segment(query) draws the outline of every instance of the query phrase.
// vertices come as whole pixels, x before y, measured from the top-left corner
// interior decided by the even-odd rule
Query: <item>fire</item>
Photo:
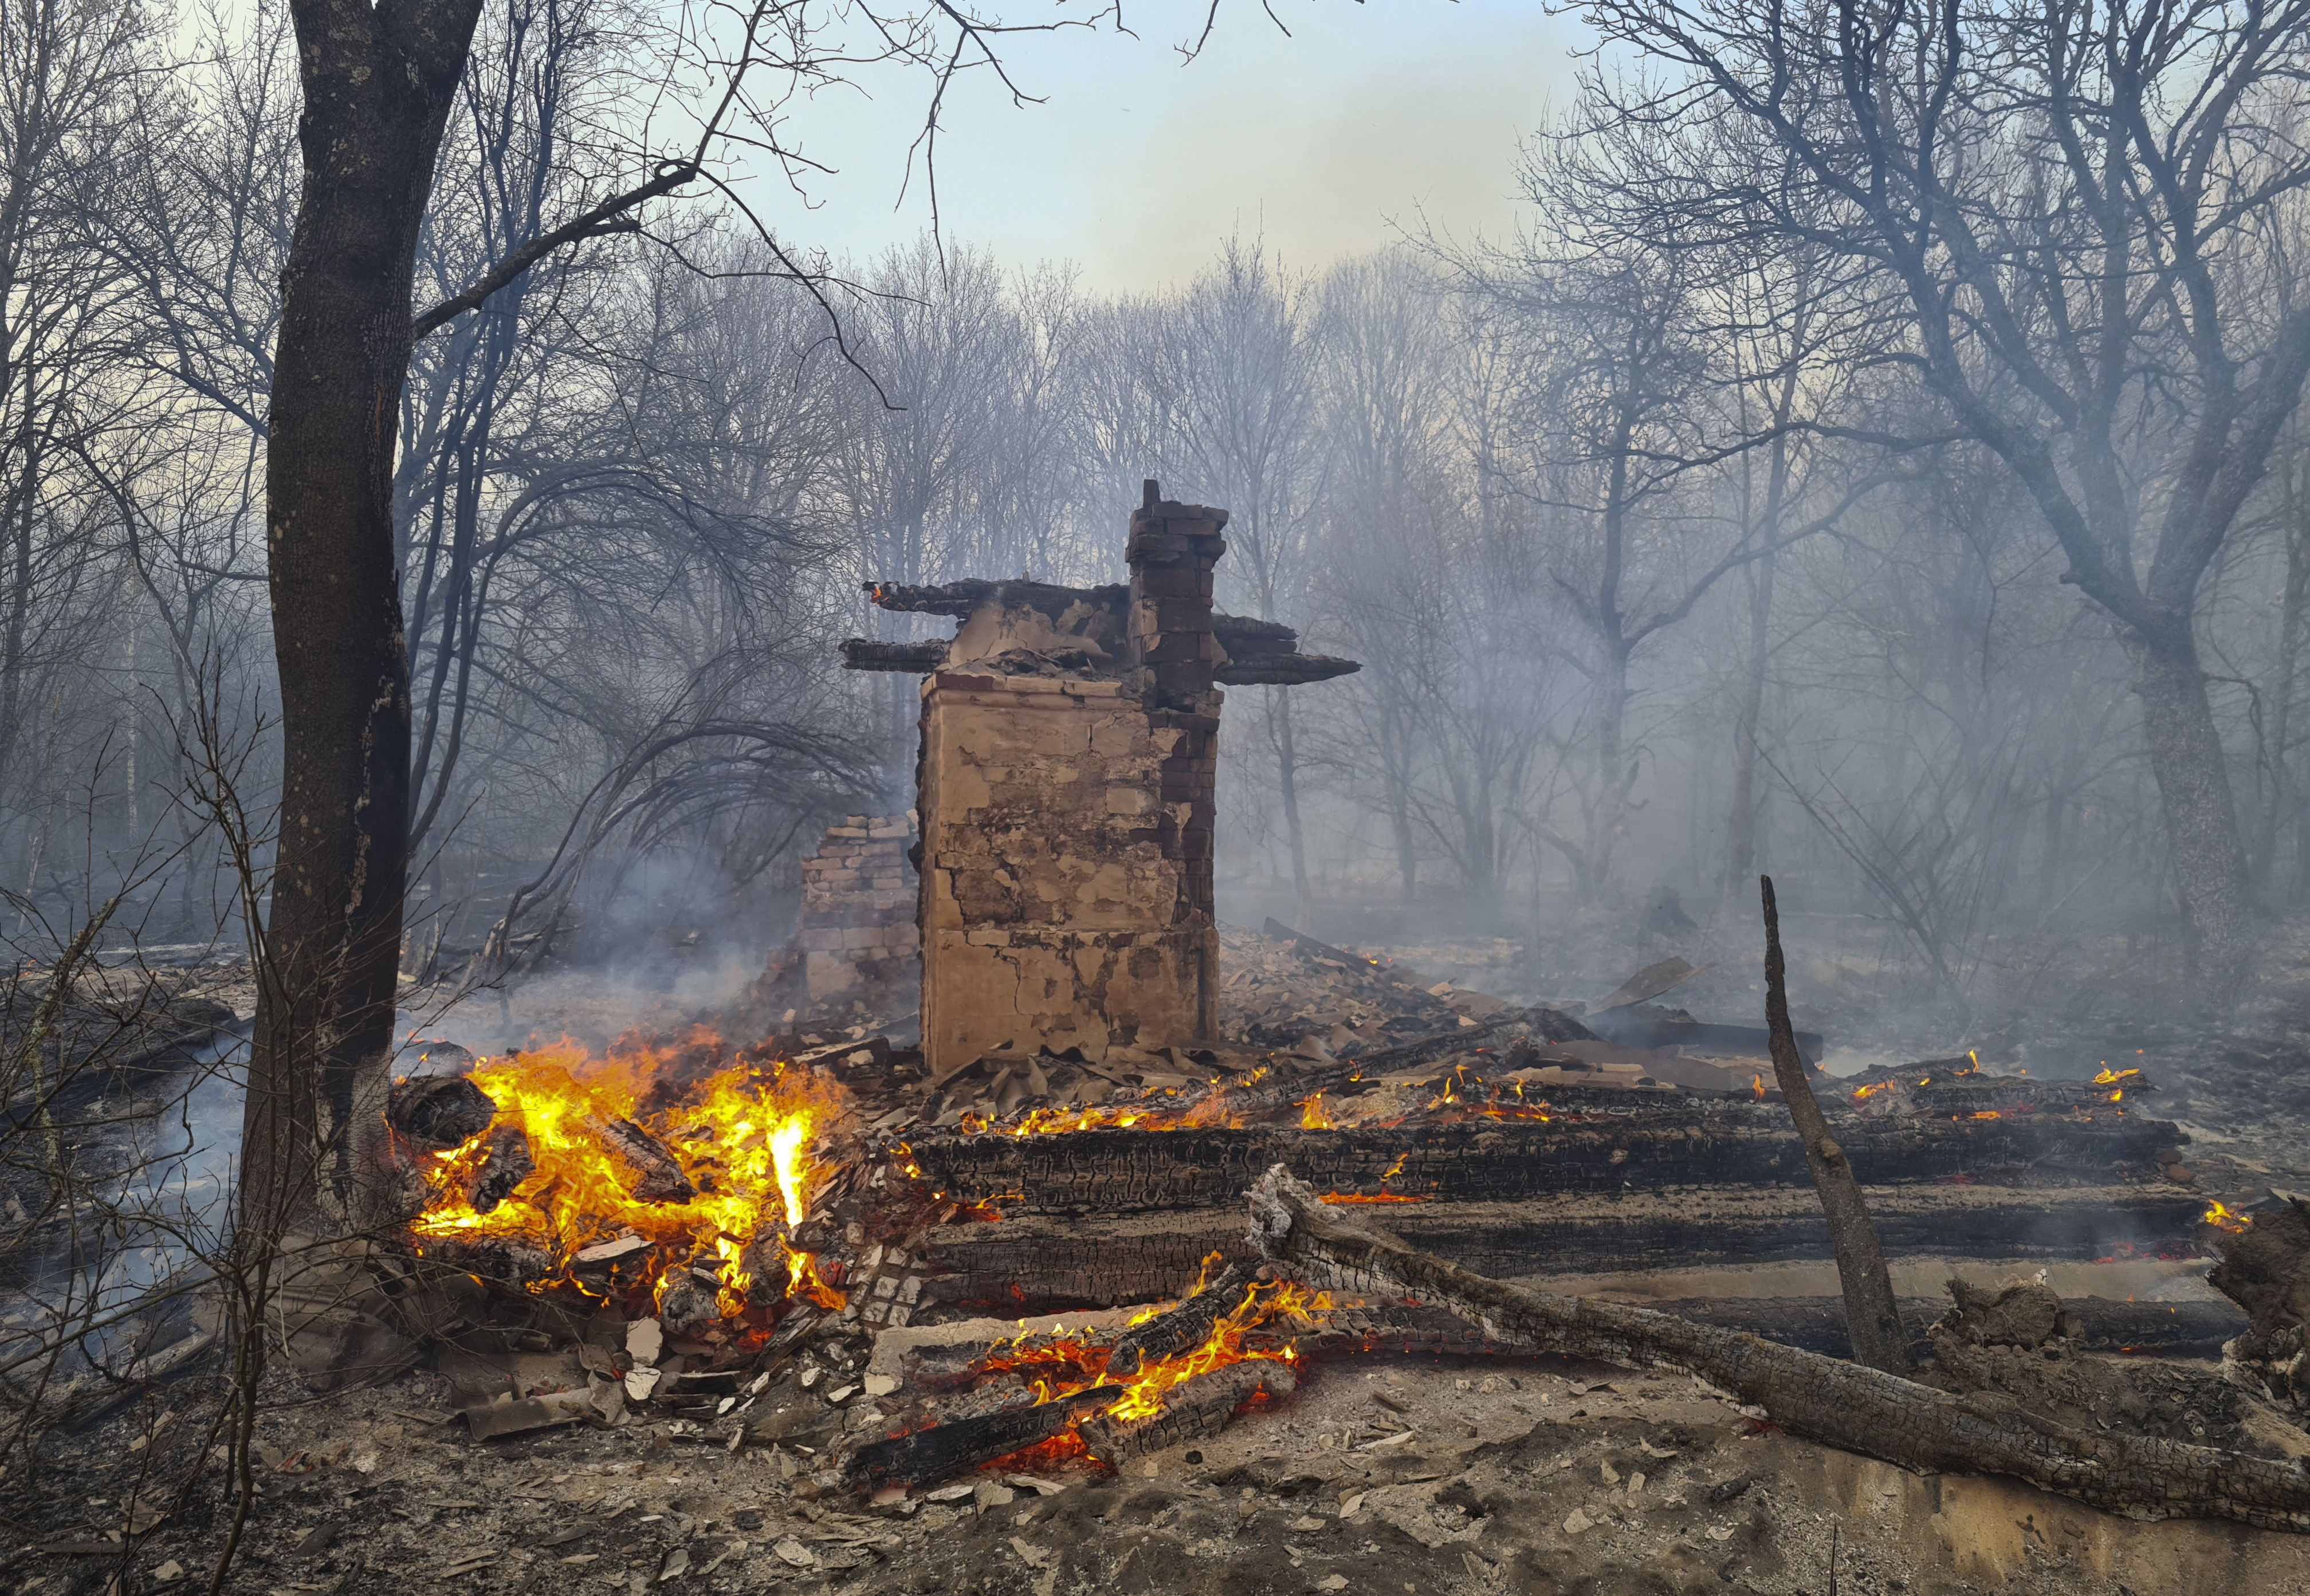
[[[1852,1094],[1852,1100],[1857,1103],[1865,1101],[1872,1096],[1897,1087],[1898,1083],[1892,1080],[1856,1088]],[[1761,1085],[1761,1077],[1757,1079]]]
[[[1972,1113],[1969,1117],[1975,1120],[1993,1120],[2004,1117],[2002,1111],[1997,1110],[1979,1110]]]
[[[627,1041],[603,1059],[568,1040],[547,1049],[482,1059],[470,1078],[498,1106],[489,1128],[434,1158],[425,1173],[432,1196],[411,1227],[421,1248],[426,1238],[514,1236],[546,1253],[564,1279],[574,1254],[587,1245],[634,1233],[651,1241],[657,1297],[687,1269],[704,1270],[716,1280],[716,1305],[726,1317],[742,1313],[764,1261],[783,1260],[786,1294],[839,1306],[842,1296],[821,1278],[812,1257],[785,1239],[808,1215],[812,1198],[830,1171],[813,1156],[813,1144],[840,1115],[839,1089],[780,1061],[725,1066],[671,1104],[658,1103],[668,1051]],[[510,1127],[523,1133],[534,1168],[493,1207],[477,1211],[468,1194],[470,1179],[490,1156],[491,1139]],[[642,1131],[670,1156],[688,1190],[655,1201],[636,1194],[633,1169],[612,1139],[621,1122]],[[750,1262],[748,1243],[775,1237],[775,1253],[758,1246]],[[688,1045],[715,1044],[710,1033],[692,1033]]]
[[[1300,1124],[1303,1129],[1316,1129],[1327,1130],[1338,1128],[1324,1106],[1323,1090],[1318,1090],[1298,1105],[1301,1110]]]
[[[1764,1099],[1766,1093],[1760,1072],[1752,1077],[1752,1091],[1755,1097],[1759,1100]]]
[[[2252,1225],[2252,1218],[2229,1210],[2222,1201],[2211,1201],[2201,1221],[2233,1234],[2242,1234]]]
[[[1428,1201],[1424,1197],[1383,1191],[1370,1194],[1333,1192],[1323,1193],[1318,1200],[1326,1204],[1338,1205],[1417,1203]]]
[[[1122,1421],[1151,1417],[1161,1411],[1169,1392],[1190,1379],[1245,1361],[1298,1362],[1299,1354],[1290,1341],[1274,1348],[1246,1346],[1248,1333],[1281,1320],[1309,1328],[1320,1323],[1336,1305],[1330,1291],[1311,1291],[1296,1283],[1253,1280],[1241,1287],[1241,1299],[1219,1319],[1203,1343],[1186,1352],[1147,1364],[1101,1414]],[[1013,1367],[1030,1379],[1038,1404],[1066,1399],[1102,1383],[1111,1349],[1082,1337],[1068,1337],[1062,1328],[1049,1335],[1020,1340],[998,1351],[985,1367]],[[1133,1326],[1155,1316],[1156,1309],[1134,1316]]]
[[[2092,1080],[2092,1084],[2098,1086],[2113,1085],[2141,1075],[2140,1068],[2131,1068],[2122,1071],[2112,1071],[2105,1063]]]

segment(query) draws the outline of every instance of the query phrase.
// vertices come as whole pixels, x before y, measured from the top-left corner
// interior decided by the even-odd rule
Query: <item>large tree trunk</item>
[[[271,1233],[318,1218],[341,1225],[365,1222],[380,1144],[394,1019],[409,814],[410,701],[392,514],[395,429],[411,350],[413,255],[446,118],[478,15],[480,0],[295,0],[305,108],[299,126],[304,178],[284,281],[267,457],[268,569],[284,742],[280,830],[245,1125],[242,1218]]]
[[[2134,688],[2141,701],[2150,766],[2159,794],[2175,880],[2184,912],[2197,937],[2194,955],[2210,978],[2222,984],[2245,975],[2238,964],[2250,945],[2246,860],[2224,755],[2186,617],[2153,638],[2133,641]]]

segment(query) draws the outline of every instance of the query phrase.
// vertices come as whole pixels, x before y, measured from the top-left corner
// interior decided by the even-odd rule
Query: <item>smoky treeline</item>
[[[769,904],[832,816],[904,807],[913,772],[913,681],[840,672],[838,639],[913,635],[864,602],[864,580],[1115,580],[1141,480],[1230,512],[1220,600],[1363,665],[1331,684],[1231,691],[1223,742],[1222,906],[1400,905],[1406,923],[1488,933],[1748,913],[1760,867],[1808,909],[1870,916],[1928,986],[1957,995],[2064,936],[2123,931],[2225,960],[2310,893],[2310,757],[2298,713],[2310,578],[2310,438],[2295,405],[2310,358],[2300,108],[2305,7],[2141,6],[2097,37],[2066,9],[1863,13],[1724,1],[1675,13],[1609,0],[1595,17],[1605,49],[1576,105],[1524,146],[1521,230],[1486,239],[1420,230],[1369,259],[1297,264],[1246,233],[1165,292],[1106,293],[1064,266],[934,236],[866,260],[809,257],[727,188],[622,218],[422,334],[404,395],[394,491],[412,708],[410,970],[481,955],[499,972],[551,946],[733,924]],[[22,0],[0,21],[0,885],[20,940],[131,885],[118,924],[150,941],[211,935],[233,892],[227,848],[186,794],[225,759],[259,801],[276,768],[262,489],[280,287],[299,188],[295,40],[278,4],[208,13],[102,0]],[[645,20],[597,0],[514,0],[487,11],[449,128],[416,271],[421,310],[618,186],[649,65]]]

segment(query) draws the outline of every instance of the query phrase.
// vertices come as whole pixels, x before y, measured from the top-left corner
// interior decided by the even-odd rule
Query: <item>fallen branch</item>
[[[2004,1474],[2100,1507],[2140,1517],[2219,1517],[2265,1528],[2310,1531],[2310,1466],[2160,1440],[2080,1433],[1985,1397],[1959,1398],[1890,1374],[1646,1309],[1533,1291],[1473,1274],[1403,1244],[1345,1210],[1323,1205],[1313,1191],[1277,1165],[1251,1189],[1252,1239],[1263,1254],[1312,1285],[1376,1297],[1409,1297],[1459,1314],[1499,1340],[1524,1340],[1545,1350],[1634,1366],[1668,1366],[1694,1374],[1796,1435],[1914,1469]]]

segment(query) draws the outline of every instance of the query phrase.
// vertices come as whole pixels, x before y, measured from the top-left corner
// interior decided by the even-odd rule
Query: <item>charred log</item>
[[[476,1213],[488,1214],[506,1200],[535,1169],[526,1134],[521,1125],[507,1124],[491,1133],[466,1179],[464,1192],[467,1201]]]
[[[1133,1455],[1151,1452],[1218,1434],[1245,1404],[1263,1397],[1276,1401],[1290,1395],[1297,1384],[1290,1364],[1279,1360],[1262,1359],[1234,1364],[1187,1380],[1166,1394],[1160,1411],[1133,1419],[1095,1418],[1081,1425],[1079,1432],[1091,1458],[1117,1466]]]
[[[2310,1531],[2310,1464],[2261,1459],[2201,1446],[2080,1433],[1991,1401],[1957,1397],[1893,1375],[1657,1312],[1591,1299],[1542,1294],[1469,1273],[1317,1201],[1313,1193],[1278,1167],[1252,1191],[1253,1234],[1264,1254],[1315,1285],[1375,1295],[1401,1295],[1461,1313],[1492,1334],[1524,1338],[1549,1350],[1631,1366],[1679,1367],[1706,1380],[1795,1434],[1908,1468],[2004,1474],[2108,1509],[2146,1515],[2218,1517],[2269,1528]]]
[[[1238,1305],[1242,1288],[1248,1278],[1246,1271],[1230,1264],[1203,1288],[1170,1310],[1130,1331],[1116,1342],[1107,1368],[1110,1377],[1134,1377],[1147,1363],[1158,1362],[1200,1347],[1210,1339],[1220,1320]]]
[[[847,1472],[870,1488],[890,1484],[925,1485],[1049,1440],[1125,1395],[1121,1387],[1099,1386],[1075,1396],[1029,1407],[1008,1409],[938,1425],[861,1446],[849,1457]]]
[[[425,1075],[395,1081],[391,1089],[386,1117],[393,1129],[404,1139],[432,1150],[457,1146],[486,1129],[497,1114],[497,1105],[470,1078],[460,1075]]]

